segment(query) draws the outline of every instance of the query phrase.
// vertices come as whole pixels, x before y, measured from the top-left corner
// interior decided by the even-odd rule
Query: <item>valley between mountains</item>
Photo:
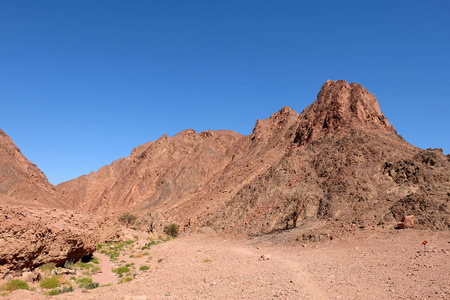
[[[25,157],[7,134],[0,130],[0,277],[5,299],[45,299],[53,289],[56,298],[71,299],[390,299],[448,299],[450,295],[450,155],[444,155],[442,149],[420,149],[404,140],[381,112],[377,99],[359,84],[328,80],[322,87],[315,101],[299,114],[286,106],[266,119],[257,121],[252,133],[248,137],[229,130],[196,132],[190,128],[172,137],[165,136],[134,148],[129,156],[117,160],[97,171],[54,186],[49,183],[45,175]],[[14,279],[28,283],[28,289],[6,288]],[[53,278],[59,283],[53,288],[43,288],[41,282]],[[178,233],[168,232],[169,223],[177,226]],[[136,218],[124,223],[124,214]]]

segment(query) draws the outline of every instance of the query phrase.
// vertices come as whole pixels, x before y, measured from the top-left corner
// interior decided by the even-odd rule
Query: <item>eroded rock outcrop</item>
[[[92,215],[66,210],[37,207],[31,208],[23,206],[0,205],[0,277],[10,272],[28,271],[40,265],[47,263],[54,263],[58,266],[62,266],[66,260],[76,261],[95,251],[99,239],[98,232],[98,223],[94,221]]]

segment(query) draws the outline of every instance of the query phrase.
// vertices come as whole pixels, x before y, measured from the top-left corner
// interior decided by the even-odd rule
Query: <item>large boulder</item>
[[[401,221],[402,222],[397,223],[397,227],[399,227],[401,229],[409,228],[413,228],[414,226],[414,215],[407,215],[409,216],[404,216]]]
[[[37,207],[33,208],[29,207],[0,204],[0,278],[11,272],[29,271],[38,266],[47,263],[54,263],[58,266],[62,266],[66,260],[76,261],[89,254],[94,252],[99,241],[98,224],[89,214],[65,210]]]

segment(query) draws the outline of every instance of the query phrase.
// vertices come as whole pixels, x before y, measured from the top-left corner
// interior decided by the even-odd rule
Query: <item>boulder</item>
[[[30,270],[47,263],[54,263],[58,266],[62,266],[66,260],[76,261],[95,251],[99,240],[99,227],[92,216],[86,213],[79,213],[72,211],[56,209],[7,205],[0,203],[0,279],[8,274],[25,270]]]
[[[414,228],[414,215],[410,215],[408,216],[404,216],[401,221],[402,222],[397,223],[398,228],[402,229],[409,228]]]

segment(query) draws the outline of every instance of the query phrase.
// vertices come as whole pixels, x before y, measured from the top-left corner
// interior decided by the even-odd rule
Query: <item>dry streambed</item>
[[[55,296],[59,299],[243,299],[450,299],[450,232],[411,230],[378,230],[364,229],[353,232],[348,237],[323,243],[281,245],[266,239],[240,240],[194,235],[179,238],[143,249],[148,240],[139,237],[130,244],[122,245],[121,255],[116,255],[118,245],[108,245],[107,253],[96,254],[103,272],[91,276],[98,282],[105,280],[99,287],[91,290],[78,288],[72,292]],[[8,295],[6,299],[46,299],[41,293],[20,290]],[[107,275],[106,271],[128,266],[129,271],[123,272],[121,278],[117,273]],[[150,270],[139,271],[141,265],[149,265]],[[425,239],[428,243],[426,252],[422,243]],[[129,283],[126,278],[133,278]]]

